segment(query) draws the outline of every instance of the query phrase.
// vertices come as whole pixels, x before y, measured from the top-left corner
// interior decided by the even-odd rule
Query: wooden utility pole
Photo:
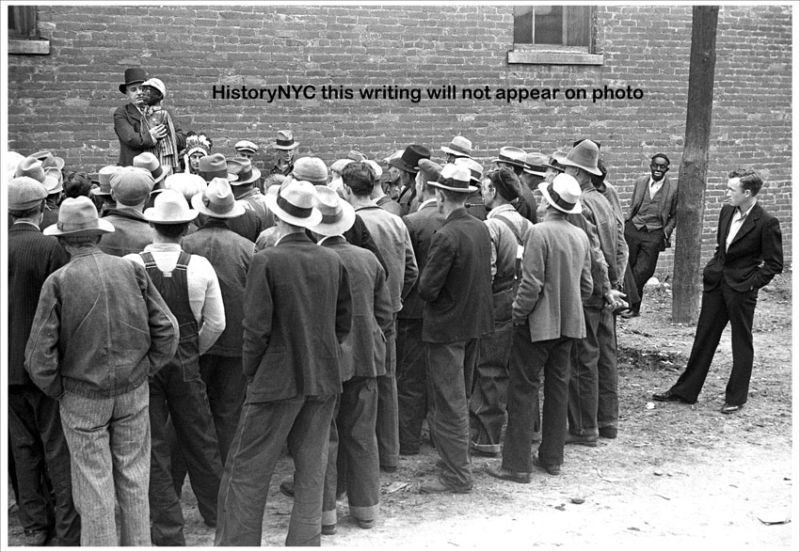
[[[679,169],[677,219],[674,260],[672,314],[673,322],[687,323],[697,321],[701,288],[700,264],[707,166],[712,113],[717,20],[719,8],[714,6],[693,6],[692,11],[692,31],[685,142],[681,165]]]

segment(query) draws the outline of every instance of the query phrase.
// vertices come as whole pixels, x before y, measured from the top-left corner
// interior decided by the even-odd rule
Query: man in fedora
[[[440,148],[445,154],[445,163],[454,163],[456,159],[463,158],[472,158],[473,145],[470,140],[460,135],[456,135],[448,145]]]
[[[470,184],[470,173],[466,168],[450,164],[444,166],[438,180],[430,183],[435,189],[438,208],[445,217],[444,225],[433,235],[425,267],[418,285],[419,295],[424,302],[422,338],[426,348],[428,376],[433,394],[433,413],[431,423],[431,437],[444,464],[438,479],[421,484],[420,492],[470,492],[473,484],[469,453],[469,426],[468,397],[477,358],[479,338],[493,329],[491,278],[491,238],[485,225],[467,213],[464,207],[465,198],[477,188]]]
[[[81,518],[81,545],[106,548],[118,546],[151,546],[148,492],[150,469],[150,428],[148,410],[148,379],[173,357],[178,345],[179,333],[177,321],[142,267],[123,259],[105,254],[96,247],[101,234],[115,231],[110,222],[99,218],[95,206],[88,197],[66,198],[61,206],[58,223],[45,229],[43,234],[56,236],[71,256],[69,263],[50,275],[44,283],[26,350],[25,366],[33,382],[49,397],[59,400],[61,420],[71,457],[73,499]],[[121,541],[117,539],[116,506],[120,512]]]
[[[492,159],[499,168],[507,167],[516,174],[518,178],[522,179],[525,173],[527,154],[523,149],[515,147],[507,146],[501,148],[497,157]],[[524,217],[535,224],[537,222],[536,213],[537,205],[531,189],[526,186],[522,186],[520,195],[514,203],[515,209]]]
[[[242,203],[235,201],[228,179],[214,178],[206,189],[192,197],[192,206],[208,219],[205,225],[197,231],[184,237],[181,244],[184,251],[207,259],[216,272],[220,287],[225,315],[225,329],[216,341],[199,359],[200,374],[205,384],[216,431],[221,460],[224,465],[241,411],[245,393],[246,381],[242,372],[242,333],[244,294],[247,274],[254,252],[253,243],[229,229],[226,224],[227,220],[240,216],[245,212]]]
[[[470,173],[470,179],[473,186],[477,187],[477,191],[467,196],[465,203],[465,207],[468,213],[479,220],[486,220],[487,214],[486,206],[484,205],[480,189],[483,177],[484,170],[482,165],[474,159],[466,157],[460,157],[455,160],[453,164],[466,167]]]
[[[327,458],[330,427],[337,396],[342,390],[340,379],[341,345],[351,328],[351,299],[347,273],[339,256],[328,248],[319,247],[306,236],[305,229],[321,223],[322,215],[314,205],[316,190],[309,182],[290,179],[268,191],[267,200],[279,230],[278,242],[255,255],[248,273],[244,297],[243,370],[248,382],[245,403],[226,463],[219,494],[218,507],[219,516],[215,540],[217,546],[259,546],[262,538],[262,522],[271,477],[286,443],[295,463],[295,499],[286,540],[286,545],[319,546],[321,538],[323,484]]]
[[[158,546],[185,546],[180,498],[176,493],[169,468],[171,455],[167,432],[167,418],[171,419],[186,464],[201,516],[212,527],[216,522],[216,500],[222,468],[215,431],[204,384],[200,376],[199,359],[216,341],[225,328],[225,318],[221,292],[216,273],[206,258],[183,251],[180,244],[190,222],[198,216],[197,210],[190,209],[184,197],[174,190],[165,190],[157,195],[153,207],[145,210],[143,216],[153,227],[155,234],[153,242],[140,253],[128,255],[126,259],[142,265],[176,318],[180,328],[180,343],[176,354],[150,381],[150,413],[152,448],[152,466],[150,480],[150,503],[153,543]]]
[[[165,139],[169,133],[166,125],[161,124],[151,128],[145,116],[145,103],[142,85],[147,78],[144,68],[126,68],[124,76],[124,83],[119,85],[120,92],[126,96],[127,103],[117,108],[113,115],[115,132],[119,138],[120,150],[118,165],[129,166],[136,155],[154,148],[159,140]]]
[[[153,188],[153,179],[149,171],[132,167],[120,167],[110,178],[110,195],[116,202],[116,206],[106,211],[102,218],[114,226],[116,232],[105,234],[101,237],[98,247],[103,252],[114,256],[123,257],[128,254],[141,252],[148,244],[152,243],[155,233],[150,225],[143,215],[143,210]]]
[[[268,174],[276,174],[289,175],[293,170],[295,151],[300,143],[295,141],[291,130],[280,130],[277,134],[276,140],[271,144],[276,153],[275,163]]]
[[[322,524],[323,534],[333,534],[337,520],[336,505],[337,487],[346,491],[351,515],[361,528],[367,529],[372,527],[377,516],[380,493],[380,478],[378,444],[375,428],[378,410],[378,377],[385,374],[385,334],[392,330],[393,314],[385,272],[375,255],[365,249],[348,243],[343,235],[354,223],[356,216],[354,208],[331,189],[325,186],[317,186],[317,206],[323,216],[321,223],[309,229],[318,240],[319,245],[332,250],[339,256],[347,272],[352,302],[352,324],[350,332],[342,343],[341,377],[342,389],[331,425],[331,433],[323,499]],[[337,471],[337,464],[342,466],[342,472]]]
[[[593,294],[583,303],[587,337],[579,342],[574,369],[570,384],[569,431],[566,443],[597,447],[598,434],[605,438],[616,438],[618,430],[618,395],[617,350],[613,310],[625,306],[621,289],[624,275],[619,273],[617,252],[624,246],[624,236],[611,205],[593,185],[592,176],[602,175],[598,166],[599,148],[595,142],[587,139],[578,142],[561,162],[565,167],[565,174],[572,176],[579,182],[582,192],[581,197],[582,215],[570,215],[570,222],[585,229],[592,245],[592,276],[594,284]]]
[[[386,374],[378,377],[379,399],[377,429],[381,468],[389,472],[395,472],[399,464],[399,434],[396,374],[396,314],[401,310],[403,299],[407,296],[417,279],[418,269],[408,230],[401,218],[377,206],[371,197],[375,184],[374,174],[366,162],[354,162],[343,169],[344,195],[364,221],[379,249],[387,268],[387,284],[389,288],[395,320],[390,331],[386,335]]]
[[[406,147],[402,154],[399,158],[393,158],[388,162],[391,167],[395,167],[400,173],[400,191],[397,201],[402,206],[402,214],[405,215],[416,210],[419,201],[415,201],[416,189],[415,180],[419,169],[418,164],[420,159],[430,159],[431,153],[429,149],[421,145],[413,144]]]
[[[230,183],[236,200],[241,202],[247,211],[253,214],[258,221],[259,230],[254,237],[247,236],[251,241],[255,241],[260,233],[266,229],[274,226],[274,217],[267,206],[264,195],[256,185],[261,178],[261,171],[254,167],[251,160],[243,157],[239,157],[228,160],[228,171],[237,177]],[[230,222],[235,225],[239,219],[231,219]]]
[[[508,397],[508,421],[503,450],[503,460],[500,467],[486,470],[491,476],[520,483],[528,483],[532,472],[531,449],[532,425],[539,414],[532,410],[538,406],[539,381],[544,372],[544,404],[542,435],[536,463],[551,475],[558,475],[561,469],[565,439],[569,383],[574,347],[586,334],[582,301],[588,298],[592,290],[589,237],[581,230],[568,222],[567,215],[581,213],[581,188],[573,177],[561,174],[551,183],[542,182],[539,186],[546,203],[544,220],[535,226],[525,246],[522,281],[513,305],[514,330],[510,364],[510,381]]]
[[[398,314],[397,351],[397,377],[400,455],[416,455],[420,452],[422,423],[428,411],[427,373],[425,347],[422,340],[423,314],[424,301],[419,297],[419,279],[414,285],[403,303],[403,308]],[[443,167],[427,159],[419,159],[419,170],[416,180],[416,196],[420,201],[417,211],[404,216],[403,220],[408,229],[420,273],[424,270],[432,237],[444,223],[445,216],[438,208],[435,195],[435,188],[428,183],[437,181]]]
[[[80,520],[73,503],[69,464],[69,453],[61,425],[57,401],[49,397],[33,384],[24,367],[25,346],[29,336],[43,282],[50,274],[68,262],[69,257],[54,237],[42,235],[40,228],[47,191],[41,183],[29,177],[18,177],[8,181],[8,210],[11,226],[8,231],[8,421],[9,441],[14,475],[17,481],[16,496],[24,532],[24,544],[32,546],[43,546],[52,536],[56,545],[77,547],[80,543]],[[50,499],[50,488],[44,483],[48,478],[55,497],[54,505]]]
[[[111,188],[110,184],[111,178],[121,167],[118,165],[107,165],[99,169],[96,176],[96,186],[92,188],[90,195],[101,217],[106,213],[108,209],[112,208],[117,204],[111,195]]]
[[[133,167],[140,168],[150,173],[154,182],[153,190],[154,190],[163,188],[163,181],[167,176],[173,172],[171,167],[164,168],[161,164],[157,156],[150,152],[144,152],[133,158],[132,165]]]

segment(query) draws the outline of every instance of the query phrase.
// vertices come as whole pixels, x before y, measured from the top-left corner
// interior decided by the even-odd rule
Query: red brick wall
[[[512,7],[496,6],[360,7],[356,6],[134,7],[92,5],[39,7],[41,33],[52,41],[50,56],[9,55],[9,148],[24,153],[48,147],[65,157],[69,166],[90,171],[117,160],[118,146],[110,115],[125,100],[117,89],[126,66],[142,65],[165,82],[168,92],[166,104],[184,130],[205,131],[215,142],[215,149],[229,155],[235,142],[246,137],[266,147],[281,128],[291,128],[301,145],[299,154],[315,154],[330,162],[354,148],[379,159],[411,142],[426,144],[437,154],[455,133],[472,138],[479,158],[488,161],[503,144],[546,152],[567,148],[576,137],[590,137],[600,142],[613,181],[627,207],[633,178],[646,172],[650,154],[666,151],[673,160],[671,178],[677,178],[683,144],[692,8],[685,6],[597,6],[597,51],[604,55],[603,66],[508,65],[505,56],[512,47]],[[721,6],[718,32],[715,94],[703,240],[703,260],[712,255],[717,214],[724,199],[725,174],[741,164],[762,170],[767,184],[761,201],[782,220],[787,263],[791,258],[791,10],[787,6]],[[345,87],[393,85],[422,88],[453,84],[459,87],[576,87],[629,86],[644,90],[644,100],[579,101],[562,99],[508,104],[502,101],[454,100],[391,101],[333,100],[211,100],[212,85],[271,87],[284,84]],[[658,275],[671,276],[671,252],[660,261]]]

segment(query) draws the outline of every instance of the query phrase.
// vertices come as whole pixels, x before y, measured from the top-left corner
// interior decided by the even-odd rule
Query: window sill
[[[572,50],[551,50],[529,49],[515,49],[507,52],[507,64],[514,64],[555,65],[603,65],[603,54],[593,54]]]
[[[8,39],[8,51],[9,55],[15,54],[34,55],[49,55],[50,51],[50,41],[39,39],[34,40],[16,39]]]

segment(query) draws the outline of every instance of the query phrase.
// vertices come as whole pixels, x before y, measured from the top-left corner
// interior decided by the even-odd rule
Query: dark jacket
[[[149,133],[149,128],[142,114],[134,104],[128,103],[116,109],[113,116],[114,122],[114,129],[119,139],[120,151],[118,165],[123,166],[128,166],[132,165],[134,157],[154,147],[156,142]]]
[[[121,257],[133,253],[141,253],[145,247],[153,242],[155,235],[154,230],[140,212],[132,208],[110,208],[103,217],[114,226],[115,232],[103,235],[98,245],[100,250],[110,255]]]
[[[717,247],[713,256],[703,270],[703,286],[705,291],[710,291],[716,288],[723,279],[734,290],[741,292],[759,289],[769,283],[775,275],[783,271],[782,236],[779,221],[756,203],[740,228],[727,250],[725,246],[727,237],[736,208],[730,205],[723,205],[720,214],[717,233]]]
[[[277,245],[262,250],[254,256],[247,277],[244,306],[242,369],[249,381],[246,403],[274,401],[301,396],[322,396],[340,393],[342,388],[340,380],[341,344],[351,327],[351,299],[347,273],[337,254],[310,241],[304,233],[295,233],[284,237]]]
[[[458,208],[447,217],[443,226],[434,234],[428,253],[426,265],[418,284],[419,295],[424,301],[422,341],[434,343],[450,343],[474,339],[494,330],[491,280],[491,238],[485,224],[468,214],[464,208]]]
[[[404,222],[408,228],[420,275],[424,269],[433,234],[444,224],[444,215],[439,212],[435,201],[425,205],[418,210],[403,217]],[[409,319],[422,319],[423,313],[424,301],[420,298],[418,290],[419,281],[417,281],[404,301],[402,310],[398,313],[398,318]]]
[[[69,256],[54,237],[44,236],[38,228],[28,223],[19,223],[11,226],[8,232],[8,299],[9,303],[8,314],[8,385],[33,385],[24,368],[25,349],[37,307],[43,283],[50,274],[68,262]]]

